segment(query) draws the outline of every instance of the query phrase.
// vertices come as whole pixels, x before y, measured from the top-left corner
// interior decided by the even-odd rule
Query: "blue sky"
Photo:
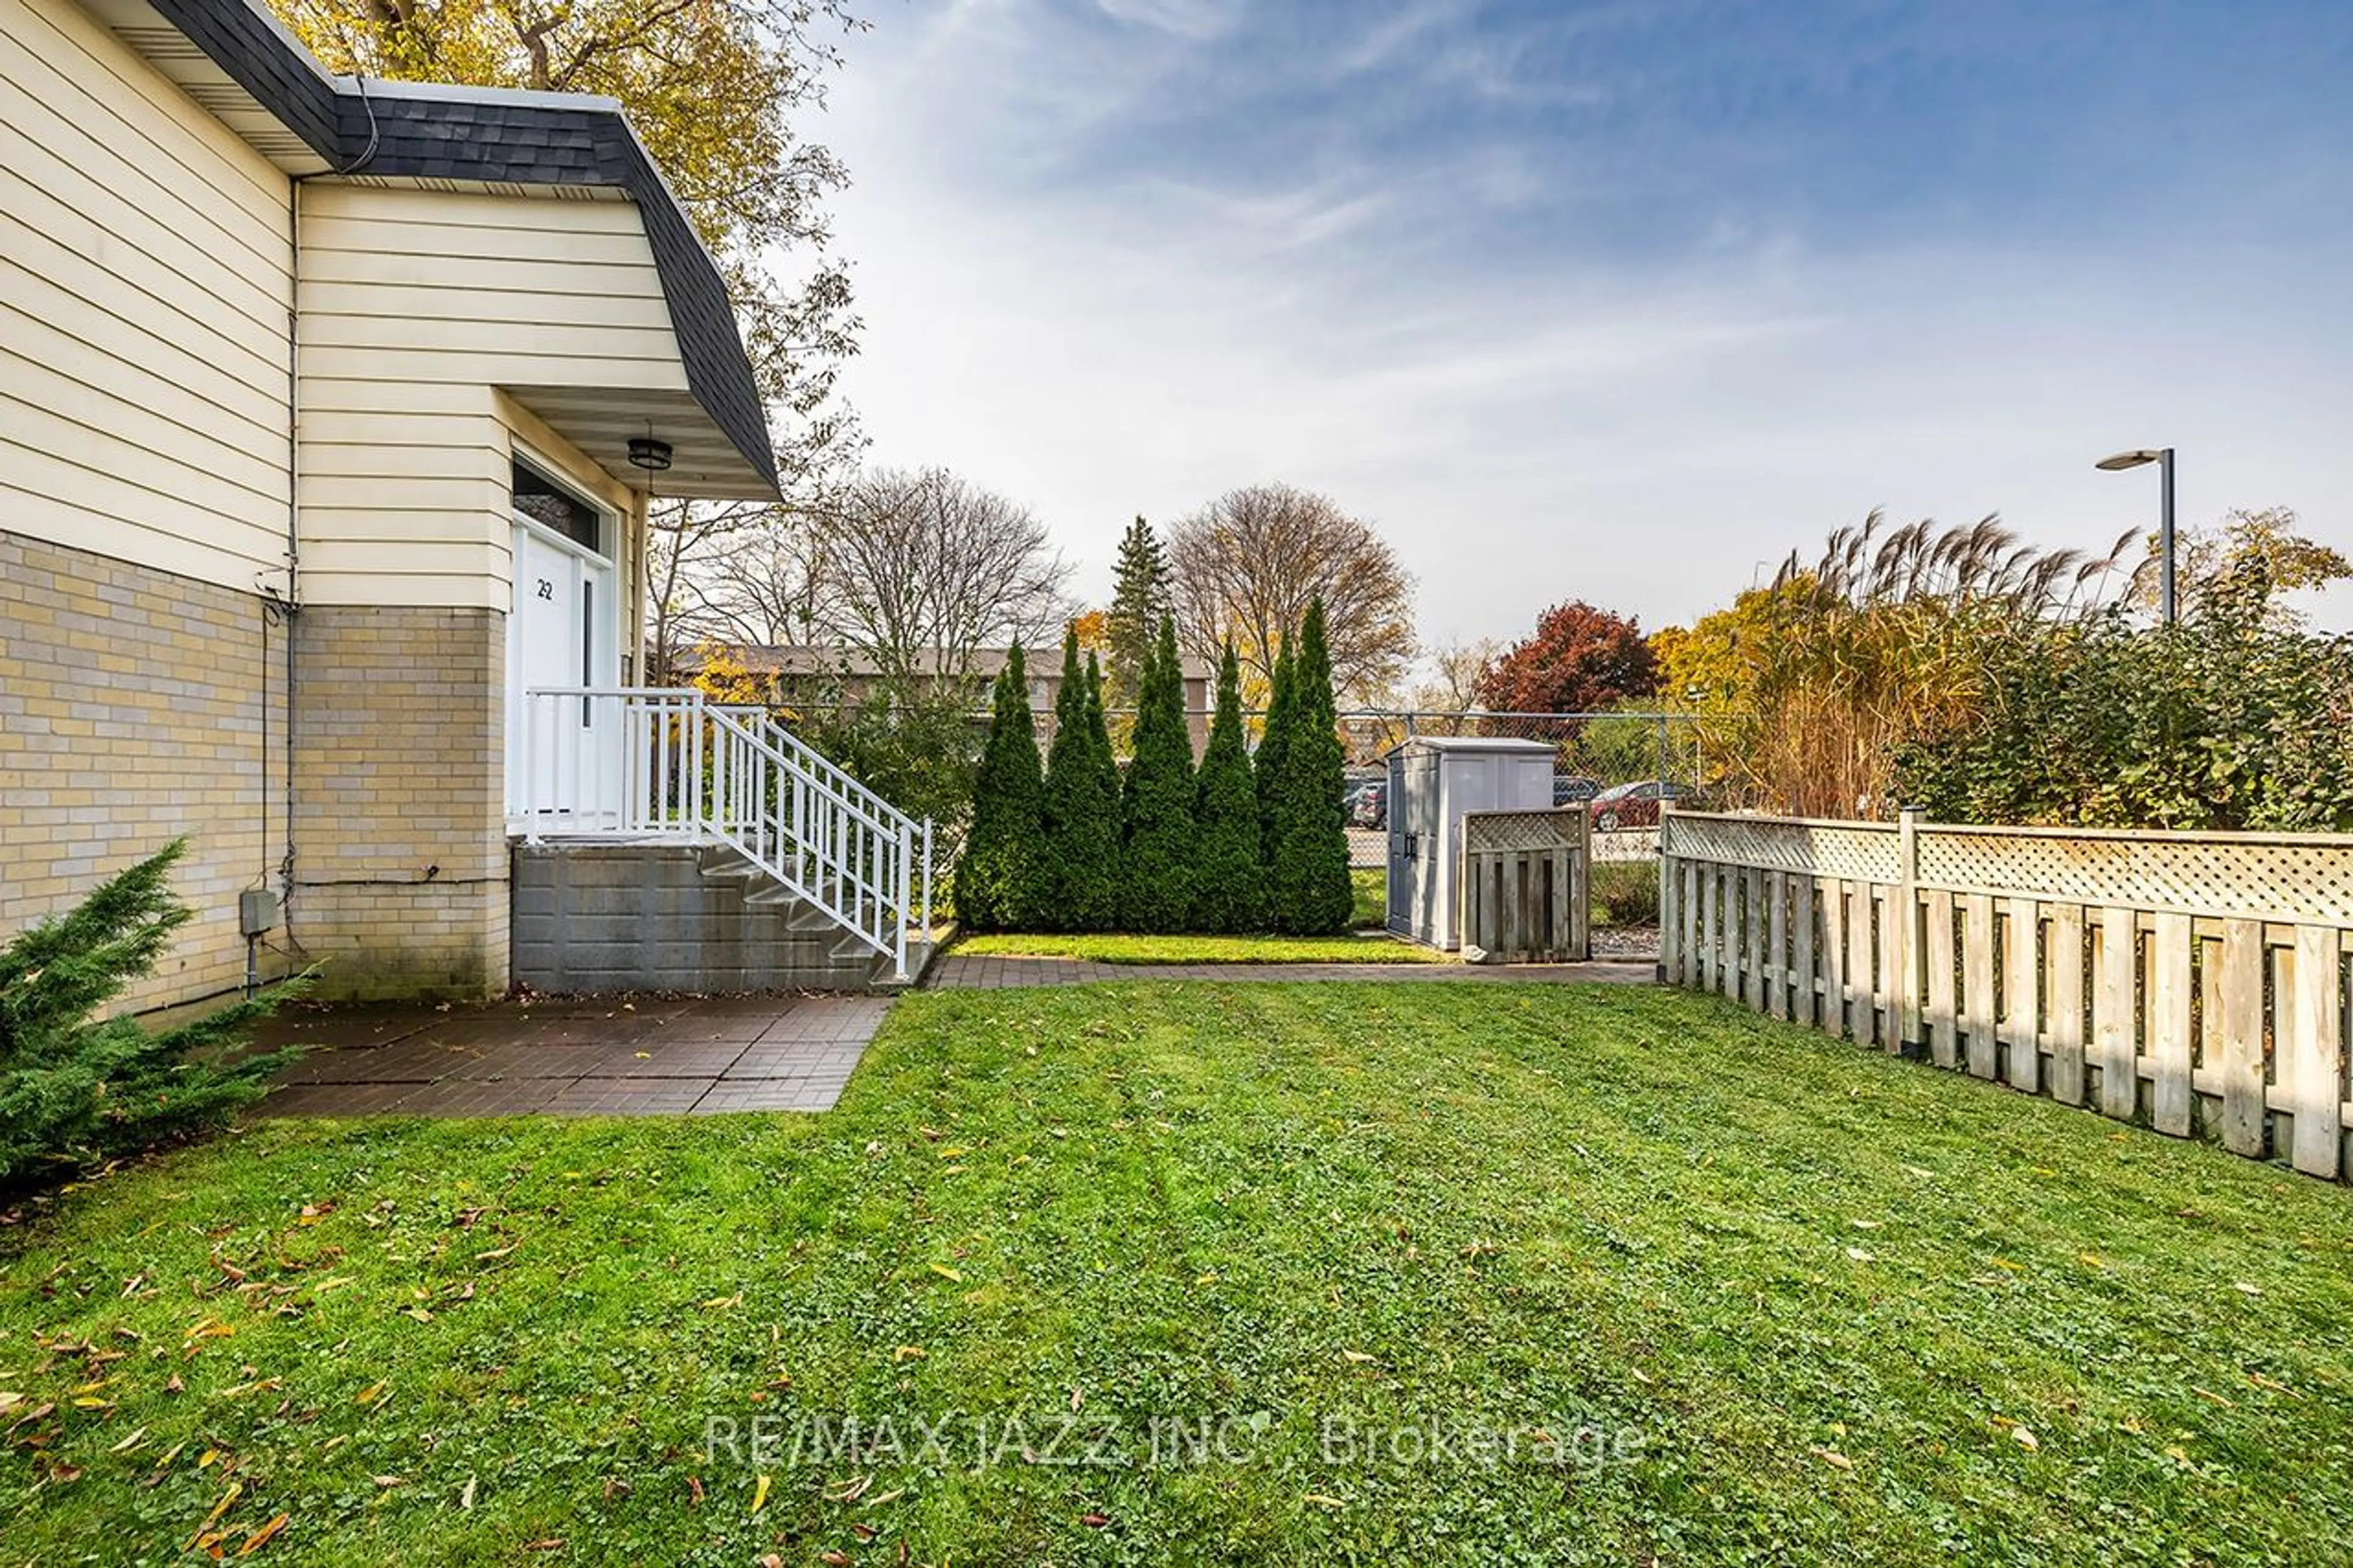
[[[846,382],[884,462],[946,464],[1037,509],[1082,567],[1079,587],[1100,599],[1118,530],[1137,511],[1163,521],[1237,484],[1276,478],[1327,491],[1392,540],[1417,577],[1426,638],[1518,635],[1552,601],[1581,596],[1665,625],[1721,604],[1767,563],[1871,510],[1964,521],[1995,510],[2038,542],[2090,545],[2155,516],[2154,474],[2098,475],[2091,460],[2121,447],[2176,445],[2185,524],[2241,506],[2294,505],[2314,535],[2353,548],[2353,5],[1445,3],[1430,0],[880,0],[849,53],[820,132],[850,164],[838,226],[870,331]],[[2323,623],[2353,627],[2353,592],[2316,604]]]

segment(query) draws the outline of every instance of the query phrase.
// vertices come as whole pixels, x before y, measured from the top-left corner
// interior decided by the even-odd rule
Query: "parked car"
[[[1583,775],[1556,774],[1553,780],[1553,805],[1556,808],[1585,803],[1594,798],[1602,790],[1599,781]]]
[[[1670,782],[1648,780],[1623,784],[1600,791],[1586,804],[1593,829],[1603,833],[1627,827],[1656,826],[1660,819],[1661,798],[1687,803],[1694,793],[1686,786]]]
[[[1385,829],[1387,825],[1387,782],[1369,782],[1356,785],[1346,796],[1346,820],[1351,826],[1374,830]]]

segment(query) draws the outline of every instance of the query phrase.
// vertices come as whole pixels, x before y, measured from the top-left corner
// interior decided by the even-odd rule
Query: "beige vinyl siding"
[[[287,332],[291,265],[286,177],[78,8],[51,0],[0,0],[0,511],[16,532],[250,593],[265,577],[282,584],[287,502]]]
[[[564,477],[629,516],[629,492],[497,387],[573,386],[674,391],[686,385],[659,280],[637,209],[629,203],[448,193],[318,183],[302,195],[301,498],[305,598],[316,603],[510,607],[511,518],[507,466],[519,440]]]

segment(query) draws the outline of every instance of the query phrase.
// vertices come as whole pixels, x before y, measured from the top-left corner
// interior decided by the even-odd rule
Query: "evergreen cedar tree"
[[[1037,912],[1040,928],[1073,931],[1107,931],[1117,922],[1121,821],[1118,777],[1112,758],[1092,658],[1082,672],[1076,627],[1066,634],[1055,725],[1044,781],[1039,886],[1046,897]]]
[[[185,847],[179,840],[102,884],[77,910],[39,921],[0,948],[0,1191],[18,1188],[219,1122],[266,1094],[268,1078],[289,1059],[289,1052],[258,1054],[226,1062],[226,1048],[241,1043],[250,1024],[306,984],[291,981],[207,1014],[189,1024],[153,1030],[128,1015],[93,1021],[91,1015],[153,969],[174,932],[193,913],[171,894],[167,874]]]
[[[1255,784],[1261,828],[1261,857],[1262,864],[1271,866],[1275,858],[1280,834],[1275,801],[1288,745],[1293,705],[1293,639],[1286,636],[1281,645],[1272,670],[1264,729],[1255,760]]]
[[[1110,706],[1133,709],[1138,701],[1143,668],[1152,653],[1154,637],[1160,621],[1173,615],[1174,605],[1168,562],[1163,542],[1142,516],[1138,516],[1123,535],[1116,560],[1114,593],[1106,625]]]
[[[1658,683],[1654,652],[1635,621],[1577,601],[1556,605],[1540,616],[1534,634],[1504,653],[1479,680],[1475,692],[1481,704],[1495,712],[1599,713],[1625,700],[1652,695]]]
[[[973,822],[955,875],[954,898],[960,921],[974,931],[1019,931],[1040,911],[1044,902],[1039,887],[1043,783],[1029,706],[1022,650],[1013,647],[995,686],[992,721],[975,790]]]
[[[1291,674],[1292,699],[1272,797],[1274,832],[1267,865],[1270,909],[1276,929],[1302,935],[1345,932],[1353,907],[1345,822],[1345,754],[1340,742],[1321,597],[1312,600],[1302,627]]]
[[[1194,892],[1194,769],[1183,700],[1183,679],[1172,618],[1163,618],[1153,651],[1142,672],[1133,752],[1123,798],[1122,924],[1127,930],[1144,933],[1184,931],[1192,914]]]
[[[1193,927],[1200,931],[1235,933],[1262,930],[1265,910],[1258,799],[1243,731],[1238,658],[1230,640],[1224,647],[1219,669],[1214,718],[1197,782]]]

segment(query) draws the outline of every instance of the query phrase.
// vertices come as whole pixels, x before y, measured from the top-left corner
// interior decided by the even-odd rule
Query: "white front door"
[[[527,828],[608,828],[620,826],[621,777],[619,699],[530,695],[551,688],[612,688],[617,684],[618,601],[610,563],[571,542],[520,521],[514,527],[513,605],[509,624],[507,767],[511,784],[510,812]]]

